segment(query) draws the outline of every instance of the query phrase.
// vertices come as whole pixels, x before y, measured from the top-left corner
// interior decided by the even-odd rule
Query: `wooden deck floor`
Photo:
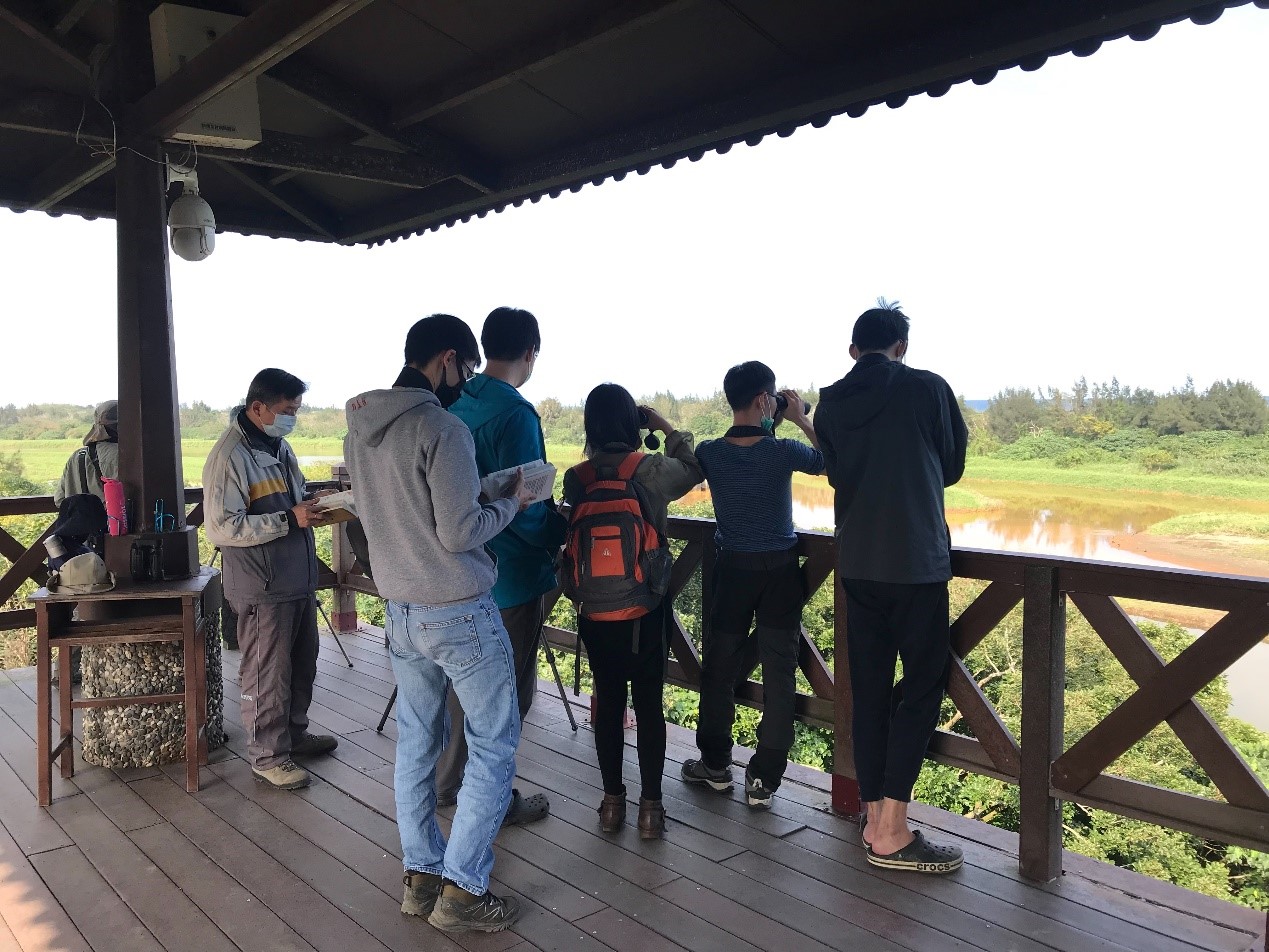
[[[549,820],[499,835],[494,888],[519,894],[528,910],[514,931],[495,936],[449,937],[399,913],[401,869],[392,790],[395,722],[380,736],[373,729],[393,686],[381,639],[371,633],[343,638],[356,667],[348,669],[331,638],[324,638],[312,722],[342,739],[335,755],[310,764],[319,781],[295,795],[263,789],[251,780],[232,700],[226,713],[231,742],[204,772],[201,793],[184,793],[181,768],[110,771],[80,764],[73,782],[54,780],[54,805],[45,811],[35,805],[34,670],[0,672],[0,950],[327,950],[331,951],[562,949],[628,952],[792,950],[1027,950],[1248,951],[1264,926],[1263,916],[1076,857],[1060,883],[1036,887],[1017,876],[1014,836],[928,808],[918,810],[922,823],[959,837],[967,856],[966,868],[948,879],[880,872],[867,866],[854,826],[831,815],[823,776],[798,770],[770,813],[752,813],[737,800],[686,787],[676,779],[679,762],[690,753],[691,734],[672,727],[664,797],[671,818],[664,842],[641,843],[632,827],[613,839],[599,833],[595,808],[601,796],[590,729],[571,733],[560,700],[543,684],[520,747],[518,784],[525,792],[547,791],[553,808]],[[627,776],[638,793],[633,749],[627,747]],[[226,653],[228,681],[237,655]]]

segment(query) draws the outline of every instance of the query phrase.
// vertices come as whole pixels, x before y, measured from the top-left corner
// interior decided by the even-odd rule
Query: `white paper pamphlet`
[[[536,502],[549,498],[553,491],[556,474],[556,466],[538,459],[529,463],[505,469],[489,474],[480,480],[481,492],[490,500],[498,499],[507,483],[513,478],[517,470],[522,470],[525,486],[532,494],[531,501]]]

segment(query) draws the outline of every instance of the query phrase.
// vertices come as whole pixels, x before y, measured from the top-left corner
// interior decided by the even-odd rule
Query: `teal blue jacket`
[[[477,466],[481,476],[514,466],[545,459],[545,444],[540,420],[532,404],[508,383],[480,373],[467,381],[462,396],[448,409],[467,424],[474,438]],[[553,589],[556,584],[554,563],[565,536],[567,521],[544,502],[537,502],[516,515],[509,526],[486,544],[497,556],[498,580],[491,591],[499,608],[509,608],[526,603]]]

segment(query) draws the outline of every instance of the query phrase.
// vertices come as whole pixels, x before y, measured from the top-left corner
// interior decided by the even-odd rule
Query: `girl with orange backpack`
[[[587,460],[566,471],[562,490],[570,521],[560,572],[565,592],[578,605],[578,630],[590,663],[596,707],[594,731],[605,796],[599,808],[602,831],[616,834],[624,825],[627,803],[622,774],[623,723],[628,687],[637,720],[637,746],[642,786],[637,827],[642,839],[660,839],[664,830],[661,784],[666,745],[663,698],[668,600],[669,553],[666,544],[667,506],[704,481],[694,454],[693,434],[677,430],[652,407],[639,407],[625,388],[608,382],[593,389],[584,404]],[[664,454],[639,453],[641,427],[666,434]]]

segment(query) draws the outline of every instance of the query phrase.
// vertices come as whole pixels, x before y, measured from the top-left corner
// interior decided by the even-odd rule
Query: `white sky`
[[[910,363],[936,370],[969,399],[988,398],[1005,386],[1062,386],[1081,376],[1167,390],[1191,375],[1200,389],[1221,378],[1245,379],[1269,393],[1269,282],[1265,278],[1269,135],[1269,15],[1248,4],[1207,27],[1174,24],[1146,43],[1116,40],[1090,58],[1059,57],[1034,74],[1011,69],[983,88],[964,83],[939,100],[917,97],[898,110],[874,108],[862,119],[837,118],[826,127],[637,176],[371,250],[221,234],[214,256],[199,264],[172,258],[180,399],[227,407],[261,366],[279,365],[310,381],[312,405],[336,405],[360,390],[391,384],[409,324],[430,312],[455,312],[478,329],[489,309],[505,304],[531,309],[543,324],[543,353],[525,396],[579,401],[595,383],[613,379],[635,392],[712,393],[732,363],[758,357],[774,367],[782,385],[828,384],[847,371],[850,323],[879,295],[900,300],[913,321]],[[115,395],[114,223],[0,211],[0,259],[6,263],[0,404],[60,401],[88,404]]]

